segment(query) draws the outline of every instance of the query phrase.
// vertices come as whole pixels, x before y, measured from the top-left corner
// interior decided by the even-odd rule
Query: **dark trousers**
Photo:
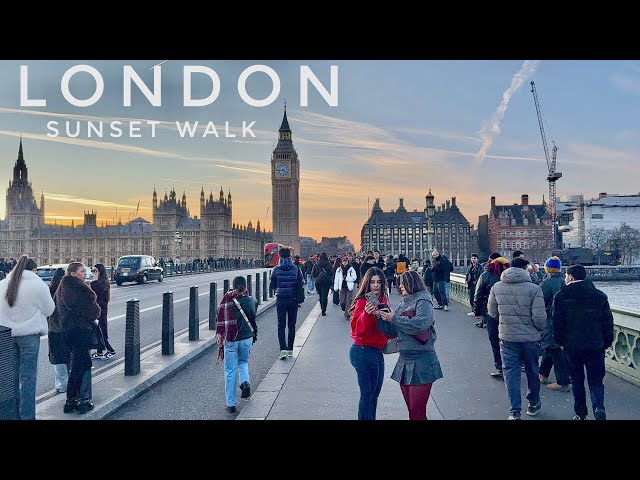
[[[468,292],[470,305],[472,312],[474,309],[474,302],[475,290],[476,284],[474,283],[470,283],[472,284],[468,284]]]
[[[427,420],[426,411],[427,404],[430,394],[432,383],[413,385],[405,385],[401,383],[400,386],[403,396],[409,412],[409,420]]]
[[[483,316],[486,323],[488,335],[492,350],[494,361],[495,366],[497,370],[502,370],[502,359],[500,351],[499,335],[498,330],[499,321],[485,313]]]
[[[320,299],[320,303],[322,312],[326,312],[328,300],[328,295],[330,287],[330,285],[328,284],[316,284],[315,287],[319,295]]]
[[[560,347],[547,347],[544,352],[539,371],[539,374],[545,377],[549,377],[552,367],[556,368],[555,369],[556,383],[563,386],[566,386],[570,384],[570,377],[567,363],[563,352]]]
[[[298,307],[297,298],[282,298],[278,297],[276,300],[277,315],[278,321],[278,338],[281,350],[293,350],[293,346],[295,337],[295,330],[297,318]],[[285,327],[288,328],[287,338],[285,342]]]
[[[74,329],[64,333],[64,338],[71,352],[70,363],[70,370],[67,389],[67,402],[74,401],[87,400],[81,397],[81,390],[83,378],[86,372],[91,372],[92,362],[89,354],[92,341],[91,337],[92,333],[90,331],[78,329]]]
[[[448,298],[446,294],[446,281],[438,281],[434,283],[436,298],[440,306],[449,305]]]
[[[395,283],[395,279],[392,275],[392,277],[387,277],[387,282],[388,286],[389,294],[390,295],[392,291],[392,287],[393,287]]]
[[[384,360],[382,350],[374,347],[362,346],[353,344],[350,349],[350,362],[356,371],[360,394],[358,413],[358,420],[375,420],[377,407],[378,398],[381,390],[384,378]]]
[[[576,414],[583,418],[587,415],[586,394],[584,382],[585,378],[585,368],[593,410],[600,408],[604,409],[604,389],[603,380],[605,372],[604,349],[596,350],[577,350],[565,348],[564,352],[569,368],[574,399],[574,410]]]
[[[106,350],[110,352],[114,351],[113,347],[110,344],[108,340],[108,328],[107,319],[99,318],[98,321],[100,330],[102,334],[102,339],[104,343]],[[98,353],[102,353],[103,349],[99,347],[97,350]]]
[[[434,293],[433,282],[425,282],[425,285],[429,291],[429,292],[433,297]]]

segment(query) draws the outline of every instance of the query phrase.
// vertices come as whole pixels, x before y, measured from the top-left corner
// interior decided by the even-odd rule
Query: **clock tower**
[[[271,162],[273,233],[273,241],[293,248],[295,254],[300,254],[299,222],[299,199],[300,163],[292,142],[292,134],[287,117],[285,104],[284,116],[279,131],[278,143],[273,152]]]

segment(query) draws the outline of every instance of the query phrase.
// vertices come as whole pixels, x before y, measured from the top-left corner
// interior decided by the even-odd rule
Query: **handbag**
[[[429,340],[431,336],[431,326],[429,329],[422,331],[417,334],[411,335],[413,339],[422,345],[425,345]],[[416,310],[408,310],[401,313],[401,316],[405,316],[409,318],[413,318],[416,314]]]
[[[236,306],[242,315],[254,337],[254,344],[256,339],[256,335],[253,327],[246,314],[242,308],[239,302],[235,297],[233,301]]]
[[[332,301],[335,305],[339,305],[340,302],[339,299],[340,292],[335,290],[334,289]]]
[[[398,342],[398,338],[397,336],[395,337],[387,337],[387,344],[384,346],[383,351],[384,354],[389,354],[398,353],[399,351]]]
[[[331,281],[331,276],[325,271],[327,270],[322,269],[320,273],[316,278],[315,283],[323,286]]]
[[[91,341],[91,345],[90,349],[95,349],[101,351],[105,350],[106,348],[102,332],[97,321],[92,322]]]

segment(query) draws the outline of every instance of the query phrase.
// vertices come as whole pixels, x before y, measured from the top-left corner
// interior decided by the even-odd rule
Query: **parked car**
[[[118,263],[114,271],[114,280],[118,286],[125,282],[136,282],[139,284],[143,284],[150,280],[158,280],[158,282],[162,282],[164,278],[164,271],[158,264],[153,257],[146,255],[127,255],[119,258]]]
[[[54,276],[57,269],[60,268],[66,270],[69,264],[50,264],[48,265],[44,265],[37,268],[37,275],[49,286]],[[86,266],[85,282],[90,283],[93,279],[93,275],[91,271],[91,266]]]

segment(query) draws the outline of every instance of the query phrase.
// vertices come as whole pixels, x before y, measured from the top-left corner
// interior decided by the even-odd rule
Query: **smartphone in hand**
[[[365,298],[370,302],[377,306],[380,304],[380,303],[375,293],[370,291],[371,292],[369,292],[365,294]]]

